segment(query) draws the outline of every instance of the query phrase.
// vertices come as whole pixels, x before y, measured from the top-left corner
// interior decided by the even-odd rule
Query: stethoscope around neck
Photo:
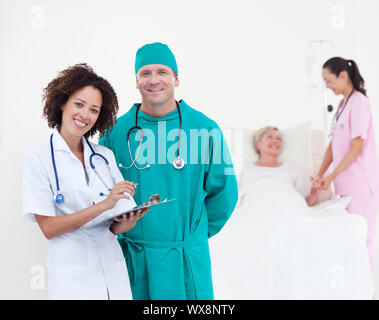
[[[86,140],[86,141],[92,153],[89,158],[89,162],[91,167],[94,171],[97,176],[109,192],[111,191],[112,187],[108,186],[108,185],[102,178],[99,174],[94,164],[93,163],[93,158],[97,156],[101,158],[105,163],[108,170],[110,176],[114,186],[115,180],[110,168],[109,161],[104,156],[100,154],[95,152],[95,151],[87,139]],[[55,203],[59,205],[63,204],[65,202],[65,198],[63,194],[60,189],[59,180],[56,165],[54,152],[53,141],[53,134],[51,134],[50,139],[50,143],[52,162],[53,167],[55,176],[56,184],[57,194],[54,198]],[[105,196],[105,194],[101,192],[99,196]]]
[[[334,116],[333,117],[330,131],[328,136],[331,137],[336,129],[337,128],[339,119],[345,109],[346,106],[350,98],[354,92],[355,88],[353,88],[346,100],[342,108],[338,108]],[[342,124],[341,125],[342,127]]]
[[[135,125],[128,130],[126,137],[127,142],[128,146],[129,155],[132,162],[129,166],[123,166],[120,162],[119,167],[126,169],[130,169],[133,165],[137,170],[143,170],[149,168],[150,164],[145,165],[147,166],[141,167],[137,166],[136,162],[138,158],[141,148],[143,140],[144,135],[143,130],[138,124],[138,112],[141,106],[139,104],[136,108],[135,121]],[[182,120],[180,108],[179,104],[182,101],[180,99],[179,103],[176,101],[176,107],[178,111],[179,119],[180,122],[179,127],[178,144],[177,157],[173,160],[173,165],[175,169],[181,169],[185,166],[185,161],[181,158],[180,153],[180,143],[182,127]],[[136,153],[135,158],[133,158],[130,145],[130,135],[133,130],[138,130],[140,133],[140,139],[138,147]]]

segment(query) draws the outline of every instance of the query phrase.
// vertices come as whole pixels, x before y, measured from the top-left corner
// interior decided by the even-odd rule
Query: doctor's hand
[[[134,195],[136,186],[133,182],[127,181],[123,181],[115,184],[107,197],[103,202],[106,211],[107,210],[112,209],[115,205],[120,199],[130,199],[130,197],[123,193],[127,193],[132,196]]]
[[[126,232],[133,228],[136,225],[137,221],[143,217],[145,213],[149,211],[149,208],[144,208],[146,209],[135,211],[136,212],[131,212],[127,214],[123,214],[122,217],[116,217],[111,225],[110,229],[115,235]]]

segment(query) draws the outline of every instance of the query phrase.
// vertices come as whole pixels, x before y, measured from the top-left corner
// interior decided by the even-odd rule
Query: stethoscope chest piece
[[[104,181],[97,171],[95,166],[93,162],[93,159],[95,156],[100,157],[104,161],[107,168],[112,181],[113,186],[115,182],[115,179],[110,168],[109,162],[108,161],[104,156],[100,154],[95,152],[95,151],[87,139],[86,141],[92,153],[90,157],[89,158],[90,165],[93,170],[100,180],[104,185],[108,191],[111,191],[112,185],[110,186]],[[61,192],[60,190],[58,174],[56,166],[55,159],[53,143],[53,134],[51,134],[50,141],[51,152],[52,162],[56,183],[57,194],[53,199],[56,205],[60,205],[64,203],[65,202],[65,198]],[[101,192],[99,196],[105,196],[105,194]]]
[[[59,205],[63,204],[65,200],[64,196],[62,195],[64,194],[57,194],[55,198],[55,203]]]
[[[137,170],[143,170],[150,167],[149,163],[144,167],[138,167],[136,164],[137,159],[140,152],[143,139],[143,130],[138,124],[138,112],[141,106],[142,105],[136,106],[135,121],[134,126],[129,129],[126,136],[126,139],[128,146],[129,155],[132,163],[128,166],[124,166],[120,162],[119,167],[126,169],[130,169],[133,165]],[[185,166],[185,162],[180,156],[180,143],[182,127],[182,118],[179,103],[175,100],[177,108],[179,117],[179,124],[178,147],[178,154],[177,158],[173,161],[173,165],[175,169],[181,169]],[[141,135],[139,145],[134,158],[133,158],[129,141],[130,135],[133,130],[139,130]]]
[[[173,165],[175,169],[181,169],[183,168],[185,164],[184,160],[180,157],[178,157],[173,161]]]

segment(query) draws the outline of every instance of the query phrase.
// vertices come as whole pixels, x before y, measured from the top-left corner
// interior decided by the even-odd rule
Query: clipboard
[[[122,218],[122,215],[125,214],[129,214],[132,212],[140,210],[154,206],[164,204],[175,200],[177,199],[165,199],[165,200],[157,202],[143,204],[135,207],[126,211],[121,215],[118,215],[117,218]]]

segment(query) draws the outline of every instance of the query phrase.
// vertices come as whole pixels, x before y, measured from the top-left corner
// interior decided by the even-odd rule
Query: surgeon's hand
[[[115,205],[120,199],[130,199],[130,197],[124,193],[127,193],[132,196],[135,194],[135,190],[136,186],[133,182],[127,181],[123,181],[115,184],[107,197],[103,202],[104,207],[106,211],[107,210],[112,209]]]
[[[126,232],[133,228],[136,224],[138,220],[142,218],[145,214],[145,213],[149,211],[149,208],[145,208],[145,209],[132,212],[131,212],[127,214],[123,214],[122,217],[118,217],[114,218],[114,222],[112,222],[110,229],[115,235]]]

